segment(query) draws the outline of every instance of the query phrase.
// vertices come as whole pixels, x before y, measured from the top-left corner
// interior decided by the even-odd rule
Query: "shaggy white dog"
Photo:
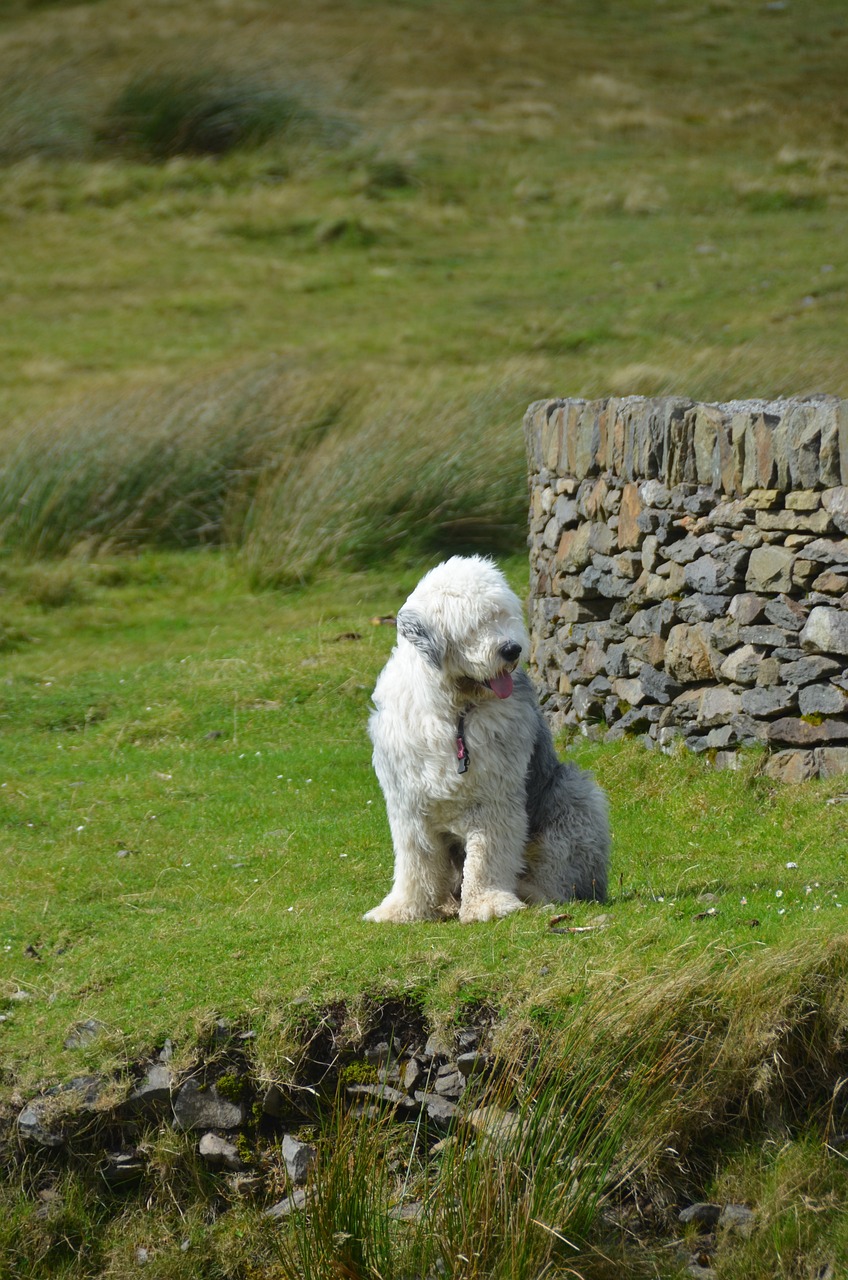
[[[439,919],[458,913],[464,923],[506,916],[529,903],[544,903],[573,897],[602,900],[605,896],[610,843],[605,796],[589,774],[559,761],[528,676],[517,668],[529,645],[520,602],[490,559],[452,557],[424,576],[397,616],[398,643],[377,682],[369,728],[373,744],[373,763],[385,797],[395,854],[394,881],[390,894],[364,918],[395,923]]]

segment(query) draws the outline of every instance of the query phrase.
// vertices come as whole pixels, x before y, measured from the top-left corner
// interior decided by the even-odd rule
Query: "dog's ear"
[[[411,642],[428,660],[435,668],[440,669],[444,662],[447,647],[445,639],[434,629],[428,626],[422,616],[413,610],[404,608],[397,615],[397,633]]]

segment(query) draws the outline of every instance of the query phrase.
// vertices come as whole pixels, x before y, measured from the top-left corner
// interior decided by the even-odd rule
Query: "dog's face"
[[[432,665],[463,689],[468,696],[489,694],[502,698],[509,697],[513,689],[511,674],[528,651],[528,639],[520,603],[495,565],[490,560],[476,557],[452,557],[425,576],[399,612],[397,622],[399,635],[414,645]]]

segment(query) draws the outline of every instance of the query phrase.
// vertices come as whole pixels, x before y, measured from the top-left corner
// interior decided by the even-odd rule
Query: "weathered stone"
[[[735,576],[731,568],[712,556],[705,555],[684,566],[684,583],[693,591],[705,594],[723,594],[731,591]]]
[[[814,562],[823,562],[831,566],[848,566],[848,538],[841,540],[834,540],[819,538],[806,544],[804,548],[804,558]]]
[[[675,604],[669,600],[660,604],[640,610],[633,615],[627,628],[631,634],[637,636],[647,636],[651,634],[657,634],[666,639],[668,635],[675,617]]]
[[[285,1134],[282,1143],[282,1155],[289,1179],[296,1184],[302,1184],[306,1182],[317,1158],[316,1148],[311,1144],[300,1141],[290,1134]]]
[[[717,726],[730,720],[742,710],[740,696],[729,689],[721,685],[704,688],[697,716],[699,726],[709,728]]]
[[[170,1105],[173,1079],[169,1066],[161,1061],[152,1065],[141,1080],[133,1089],[125,1101],[121,1109],[128,1113],[160,1110]]]
[[[773,655],[761,659],[758,668],[756,676],[756,685],[763,687],[770,687],[781,682],[781,664],[777,657]]]
[[[729,615],[736,620],[740,626],[749,626],[763,618],[768,597],[759,596],[751,592],[746,592],[734,596],[730,602],[728,609]]]
[[[296,1210],[301,1210],[307,1205],[308,1193],[305,1189],[297,1188],[288,1196],[279,1201],[264,1211],[264,1216],[274,1220],[287,1217]]]
[[[748,508],[757,511],[771,510],[779,506],[783,500],[783,496],[780,490],[772,489],[752,488],[745,498],[745,503]]]
[[[738,1235],[747,1239],[752,1234],[756,1218],[755,1213],[745,1205],[731,1203],[725,1205],[718,1220],[718,1226],[719,1230]]]
[[[791,551],[779,546],[767,545],[751,550],[745,582],[747,590],[755,593],[764,592],[786,592],[791,589],[793,556]]]
[[[780,668],[780,677],[783,682],[800,686],[814,682],[839,671],[841,664],[835,659],[822,656],[811,656],[783,663]]]
[[[832,595],[840,596],[848,591],[848,576],[829,570],[825,570],[813,581],[812,586],[814,590]]]
[[[827,747],[817,748],[815,753],[819,763],[819,774],[823,779],[848,774],[848,746],[842,747]]]
[[[213,1168],[224,1168],[234,1171],[240,1171],[244,1169],[245,1165],[240,1156],[236,1145],[228,1140],[216,1134],[210,1132],[203,1135],[198,1146],[199,1155]]]
[[[506,1144],[518,1137],[521,1131],[521,1118],[517,1112],[507,1111],[494,1105],[477,1107],[467,1117],[467,1124],[488,1140]]]
[[[444,1073],[440,1072],[433,1086],[435,1093],[442,1097],[446,1097],[455,1101],[459,1098],[465,1086],[465,1076],[452,1066]]]
[[[840,532],[848,534],[848,484],[824,490],[821,496],[822,504],[830,516],[834,525]]]
[[[647,507],[664,508],[668,507],[671,501],[671,495],[669,490],[664,484],[657,480],[648,480],[640,486],[639,492],[642,503]]]
[[[797,587],[807,587],[820,571],[820,565],[809,560],[799,557],[792,563],[791,580],[793,585]]]
[[[69,1128],[73,1128],[75,1117],[81,1114],[90,1113],[96,1106],[105,1086],[103,1081],[93,1076],[80,1076],[63,1085],[56,1086],[28,1102],[18,1115],[17,1124],[18,1133],[23,1140],[49,1149],[63,1146]]]
[[[672,701],[681,691],[681,684],[669,675],[648,664],[644,664],[640,667],[638,678],[646,698],[651,701],[664,706]]]
[[[829,684],[812,684],[806,685],[799,690],[798,707],[802,716],[813,715],[822,715],[827,716],[848,714],[848,695],[835,685]]]
[[[747,689],[741,694],[742,709],[745,713],[758,718],[767,718],[784,714],[798,706],[798,689],[793,686],[783,686],[763,687],[759,686],[752,689]]]
[[[414,1096],[415,1100],[424,1110],[428,1119],[435,1124],[445,1126],[449,1125],[457,1113],[456,1104],[448,1098],[440,1096],[432,1092],[426,1092],[416,1091]]]
[[[784,503],[787,510],[807,512],[817,510],[822,504],[822,492],[812,489],[798,489],[786,493]]]
[[[769,741],[804,747],[840,743],[848,741],[848,722],[829,719],[824,720],[820,723],[810,723],[804,720],[786,717],[772,722],[768,728]]]
[[[680,565],[687,565],[703,554],[699,539],[688,533],[683,539],[666,545],[663,554],[666,559]]]
[[[174,1119],[176,1127],[183,1130],[212,1129],[230,1130],[242,1126],[246,1115],[246,1106],[243,1100],[233,1101],[220,1095],[215,1084],[204,1087],[196,1080],[190,1079],[180,1088],[173,1105]]]
[[[808,532],[816,534],[824,534],[832,528],[829,514],[823,509],[812,511],[757,511],[755,517],[756,526],[763,531]]]
[[[589,564],[590,558],[589,540],[592,527],[588,522],[573,528],[567,529],[560,538],[556,556],[556,566],[561,572],[569,574],[578,573]]]
[[[637,520],[643,509],[643,503],[639,493],[639,486],[631,483],[624,486],[619,512],[618,544],[621,549],[635,549],[640,545],[642,533],[637,524]]]
[[[386,1084],[375,1084],[364,1083],[347,1085],[346,1094],[352,1098],[371,1098],[378,1104],[382,1104],[387,1108],[402,1110],[416,1110],[413,1100],[405,1093]]]
[[[712,647],[725,653],[740,643],[740,629],[735,619],[726,616],[716,619],[709,631],[709,638]]]
[[[491,1060],[488,1054],[475,1050],[457,1055],[456,1067],[466,1079],[484,1074],[489,1068]]]
[[[789,596],[782,594],[771,600],[765,605],[765,613],[769,622],[790,631],[800,631],[806,620],[809,610]]]
[[[700,593],[696,593],[677,602],[677,612],[683,621],[691,624],[710,621],[725,614],[727,610],[728,601],[726,596]]]
[[[720,674],[723,679],[733,683],[752,685],[756,683],[763,656],[763,650],[750,644],[746,644],[741,647],[732,651],[722,663],[719,669]]]
[[[646,637],[628,636],[623,643],[623,650],[630,662],[636,665],[633,672],[620,672],[616,674],[632,674],[638,671],[638,667],[644,662],[657,668],[663,664],[666,645],[665,641],[658,635],[654,634]]]
[[[602,715],[602,706],[600,698],[590,692],[585,685],[575,685],[572,691],[572,707],[581,720],[590,719],[599,719]]]
[[[818,775],[819,765],[814,750],[790,750],[778,751],[770,757],[765,766],[765,774],[774,780],[790,784],[796,784],[807,781]]]
[[[794,638],[793,634],[778,626],[766,624],[756,624],[749,627],[740,627],[738,633],[739,640],[744,643],[773,648],[788,645],[790,637]]]
[[[803,649],[808,652],[818,652],[848,655],[848,613],[825,606],[818,606],[812,609],[804,627],[800,634],[800,642]]]
[[[73,1025],[64,1041],[64,1048],[68,1050],[78,1049],[92,1044],[104,1028],[104,1024],[95,1019],[89,1019]]]
[[[671,629],[666,645],[665,654],[665,664],[668,674],[675,680],[683,684],[693,683],[714,678],[713,658],[709,641],[709,629],[702,625],[690,626],[686,624],[678,624]]]

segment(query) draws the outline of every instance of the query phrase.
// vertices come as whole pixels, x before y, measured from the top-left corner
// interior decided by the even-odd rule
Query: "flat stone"
[[[848,612],[825,606],[817,606],[812,609],[805,625],[800,634],[800,642],[803,650],[848,655]]]
[[[670,675],[653,667],[646,663],[641,666],[639,670],[638,679],[646,697],[649,701],[663,705],[670,703],[681,691],[681,684]]]
[[[756,683],[763,656],[763,650],[750,644],[746,644],[741,647],[732,651],[722,663],[719,670],[721,677],[728,682],[748,685],[752,685]]]
[[[306,1190],[299,1188],[294,1190],[290,1196],[285,1197],[263,1212],[264,1216],[274,1220],[287,1217],[295,1211],[303,1209],[307,1205],[308,1195]]]
[[[745,501],[747,507],[756,511],[763,510],[770,510],[779,506],[783,499],[783,495],[780,490],[774,489],[753,488],[746,496]]]
[[[799,690],[798,708],[802,716],[811,715],[820,715],[829,716],[846,714],[848,710],[848,695],[835,685],[822,683],[806,685]]]
[[[735,576],[731,569],[714,556],[707,555],[700,557],[684,567],[684,583],[693,591],[704,594],[720,594],[731,591]]]
[[[630,620],[628,627],[630,634],[637,636],[659,635],[663,638],[667,637],[675,617],[675,604],[669,600],[663,603],[636,611]]]
[[[521,1129],[521,1119],[517,1112],[507,1111],[492,1104],[474,1109],[466,1118],[468,1125],[486,1138],[501,1143],[507,1143],[519,1136]]]
[[[589,539],[592,528],[591,524],[585,523],[573,528],[567,529],[560,538],[556,555],[556,568],[560,571],[567,574],[574,574],[578,573],[589,564],[591,556],[589,544]]]
[[[220,1129],[228,1130],[240,1127],[246,1118],[246,1106],[244,1101],[235,1102],[220,1095],[215,1084],[204,1087],[196,1080],[190,1079],[180,1088],[173,1105],[175,1126],[181,1130]]]
[[[782,663],[780,667],[780,678],[783,682],[800,686],[818,681],[825,677],[836,673],[841,669],[841,665],[836,659],[816,655]]]
[[[170,1105],[173,1083],[173,1077],[170,1069],[165,1062],[153,1063],[142,1079],[131,1092],[122,1106],[122,1110],[131,1114],[147,1111],[159,1111]]]
[[[438,1125],[448,1125],[457,1115],[457,1105],[447,1098],[431,1092],[416,1091],[414,1096],[415,1100],[424,1110],[429,1120]]]
[[[809,532],[816,534],[825,534],[831,527],[830,517],[825,510],[820,509],[813,511],[757,511],[755,517],[756,526],[764,531]]]
[[[797,511],[811,511],[816,510],[822,506],[822,491],[808,489],[802,490],[789,491],[785,496],[785,506],[788,510]]]
[[[227,1139],[216,1134],[210,1132],[203,1135],[199,1142],[198,1151],[202,1158],[213,1168],[225,1168],[232,1171],[241,1171],[246,1167],[239,1154],[236,1145]]]
[[[679,601],[677,605],[677,612],[683,621],[692,624],[705,621],[711,621],[725,614],[728,610],[728,599],[725,595],[706,594],[698,592]]]
[[[690,626],[686,624],[678,624],[671,629],[665,648],[665,667],[670,677],[681,684],[695,683],[713,678],[714,674],[713,659],[709,640],[710,630],[701,624]]]
[[[769,687],[757,687],[753,689],[746,689],[741,696],[742,711],[749,715],[764,718],[782,715],[797,707],[798,691],[794,686],[778,686]]]
[[[786,630],[800,632],[810,611],[792,597],[782,594],[768,601],[765,607],[765,615],[769,622]]]
[[[618,678],[611,681],[613,692],[619,700],[627,703],[629,707],[638,706],[646,699],[646,692],[638,678]]]
[[[765,545],[753,549],[750,554],[745,582],[749,592],[757,593],[766,592],[788,592],[791,588],[794,556],[792,551],[776,545]]]
[[[787,717],[772,721],[768,727],[768,738],[770,742],[804,747],[834,744],[848,742],[848,722],[830,719],[825,719],[819,724],[811,724],[804,720]]]
[[[827,778],[841,776],[848,774],[848,746],[840,747],[818,747],[815,753],[819,762],[819,773],[822,778]]]
[[[836,596],[841,596],[848,592],[848,576],[831,570],[825,570],[811,583],[814,591]]]
[[[489,1055],[479,1051],[471,1051],[466,1053],[462,1053],[457,1056],[456,1063],[457,1068],[466,1079],[483,1074],[488,1070],[491,1062]]]
[[[372,1098],[375,1102],[384,1104],[388,1107],[400,1110],[416,1110],[414,1102],[407,1094],[387,1084],[364,1084],[351,1084],[346,1087],[346,1094],[352,1098]]]
[[[64,1049],[71,1050],[86,1047],[93,1043],[104,1028],[104,1024],[95,1019],[88,1019],[74,1025],[70,1030],[64,1041]]]
[[[621,549],[636,549],[641,544],[642,532],[637,523],[639,515],[643,512],[644,504],[639,492],[639,485],[628,483],[623,487],[621,502],[619,509],[618,544]]]
[[[790,640],[796,638],[793,634],[780,627],[769,624],[755,624],[749,627],[739,627],[738,638],[744,643],[757,645],[772,648],[776,648],[788,644]]]
[[[145,1159],[132,1150],[131,1152],[108,1152],[98,1167],[98,1172],[109,1187],[119,1187],[126,1186],[139,1181],[144,1175],[146,1171]]]
[[[47,1148],[57,1148],[65,1144],[67,1127],[72,1126],[74,1116],[79,1113],[89,1113],[94,1109],[101,1094],[106,1086],[104,1082],[95,1076],[80,1076],[63,1085],[53,1087],[27,1103],[18,1115],[17,1124],[18,1133],[23,1140]]]
[[[730,720],[742,710],[740,695],[722,686],[707,687],[703,692],[697,719],[700,727],[707,728],[715,727],[725,723]]]
[[[450,1068],[444,1075],[440,1073],[433,1086],[434,1090],[439,1096],[457,1100],[465,1088],[465,1078],[463,1074],[454,1068]]]
[[[848,566],[848,539],[836,541],[821,538],[809,543],[804,548],[805,559],[815,562],[824,562],[832,566]]]
[[[778,657],[774,655],[761,658],[756,677],[756,685],[763,687],[770,687],[781,682],[781,665]]]
[[[703,549],[698,538],[688,533],[684,538],[666,545],[662,551],[665,559],[681,565],[689,564],[703,554]]]
[[[818,776],[819,768],[815,750],[784,750],[771,755],[765,766],[765,774],[774,780],[790,784],[802,783]]]

